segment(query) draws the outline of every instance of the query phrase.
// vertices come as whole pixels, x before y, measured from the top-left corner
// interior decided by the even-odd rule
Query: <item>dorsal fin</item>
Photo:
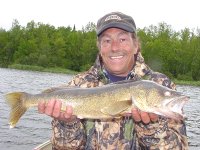
[[[79,88],[81,87],[73,86],[61,86],[57,87],[52,87],[48,89],[43,90],[42,93],[49,93],[60,90],[69,89],[75,88]]]

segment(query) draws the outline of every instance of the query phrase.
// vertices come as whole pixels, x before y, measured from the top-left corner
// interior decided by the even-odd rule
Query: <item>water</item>
[[[32,108],[27,111],[25,115],[21,118],[16,127],[17,128],[10,129],[8,124],[9,110],[8,106],[5,103],[3,96],[6,93],[14,91],[23,91],[35,94],[38,93],[47,88],[63,84],[68,82],[72,77],[72,76],[61,74],[46,73],[27,71],[22,71],[11,69],[4,69],[0,68],[0,149],[7,150],[23,150],[21,149],[27,150],[32,149],[43,142],[47,141],[51,136],[51,118],[47,116],[38,113],[36,108]],[[187,132],[189,140],[190,149],[195,150],[200,149],[200,103],[200,87],[186,86],[177,86],[177,91],[183,92],[191,98],[189,104],[185,105],[184,110],[187,115],[188,119],[186,122],[187,124]]]
[[[186,123],[187,127],[187,134],[189,138],[189,142],[190,148],[192,150],[199,150],[200,148],[200,87],[190,86],[177,86],[177,90],[184,93],[186,95],[190,96],[190,100],[188,104],[185,105],[184,110],[185,114],[187,115],[187,119]]]
[[[24,116],[23,115],[15,128],[9,129],[8,121],[9,113],[9,109],[7,105],[4,101],[3,96],[6,93],[14,91],[23,91],[35,94],[38,93],[47,88],[59,85],[66,83],[70,80],[72,76],[61,74],[46,73],[26,71],[22,71],[11,69],[0,69],[0,149],[7,150],[25,150],[32,149],[39,144],[48,140],[51,136],[51,118],[45,115],[39,114],[38,113],[36,108],[32,108],[28,110]]]

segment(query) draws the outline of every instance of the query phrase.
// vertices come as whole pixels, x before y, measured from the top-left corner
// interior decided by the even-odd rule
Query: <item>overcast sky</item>
[[[114,11],[120,11],[129,15],[133,17],[136,23],[137,27],[141,28],[146,27],[153,24],[157,26],[159,22],[164,22],[173,27],[171,28],[178,31],[187,27],[191,29],[196,28],[200,28],[200,17],[199,0],[97,0],[99,1],[93,0],[1,0],[0,5],[0,27],[7,30],[11,28],[13,20],[16,19],[18,20],[20,25],[25,26],[29,22],[33,20],[37,23],[39,22],[52,25],[56,27],[63,26],[71,26],[72,28],[75,23],[77,29],[82,29],[83,26],[87,25],[88,22],[92,22],[96,23],[98,19],[107,13]]]

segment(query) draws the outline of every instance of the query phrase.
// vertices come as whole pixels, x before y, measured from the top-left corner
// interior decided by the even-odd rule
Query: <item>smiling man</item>
[[[104,66],[107,71],[112,73],[113,75],[122,76],[127,76],[130,71],[133,67],[133,64],[135,64],[135,60],[134,56],[137,52],[138,48],[138,43],[135,41],[134,43],[130,32],[125,31],[121,29],[115,28],[110,28],[103,32],[99,38],[99,41],[98,46],[100,50],[100,54],[102,58]]]
[[[162,149],[169,149],[184,150],[188,149],[188,144],[186,134],[186,129],[184,121],[178,121],[171,119],[140,111],[135,108],[132,109],[132,116],[126,116],[119,118],[105,121],[101,120],[89,120],[85,119],[81,120],[73,116],[73,109],[71,106],[67,106],[65,112],[61,112],[61,102],[57,100],[51,100],[46,104],[41,102],[38,106],[39,112],[50,116],[53,118],[52,125],[53,133],[52,140],[53,150],[76,149],[89,149],[87,150],[100,149],[134,150],[147,149],[155,150]],[[112,12],[100,18],[97,24],[97,44],[99,51],[95,64],[87,71],[81,74],[76,75],[69,83],[68,86],[77,86],[87,88],[95,87],[114,82],[125,80],[137,80],[146,79],[151,80],[169,88],[175,89],[175,85],[168,77],[163,74],[152,71],[145,63],[140,51],[140,44],[137,37],[136,30],[136,26],[133,18],[125,14],[118,12]]]

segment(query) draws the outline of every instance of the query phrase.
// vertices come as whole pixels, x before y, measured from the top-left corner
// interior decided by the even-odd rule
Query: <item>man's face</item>
[[[121,29],[115,28],[110,28],[106,30],[100,35],[99,40],[98,46],[100,50],[100,54],[103,60],[103,63],[106,70],[115,75],[120,76],[125,76],[129,73],[133,66],[135,62],[134,58],[134,54],[138,53],[137,52],[138,46],[138,42],[134,39],[132,37],[131,33],[128,32]]]

